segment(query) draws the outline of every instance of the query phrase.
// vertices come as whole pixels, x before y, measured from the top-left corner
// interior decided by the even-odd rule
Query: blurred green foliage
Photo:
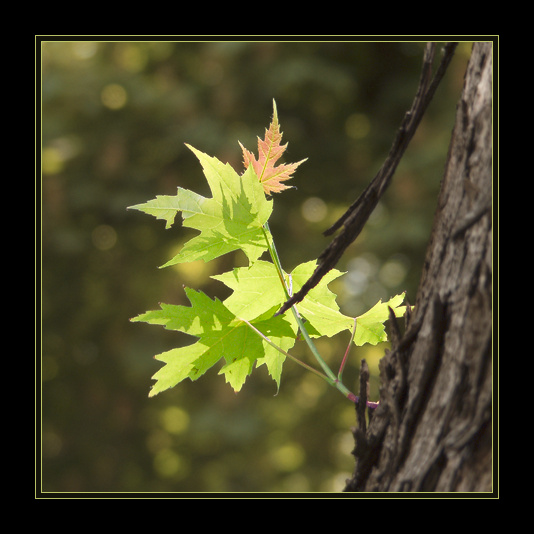
[[[152,355],[193,341],[177,333],[129,322],[129,318],[165,302],[185,305],[184,284],[225,299],[225,287],[208,276],[245,263],[243,255],[229,255],[209,264],[197,263],[158,270],[192,234],[178,225],[165,231],[163,222],[125,208],[183,187],[205,195],[210,193],[197,160],[185,147],[186,143],[242,169],[240,142],[251,150],[271,120],[272,101],[275,97],[284,141],[289,143],[285,162],[307,159],[291,182],[296,188],[276,196],[271,226],[285,270],[316,257],[329,242],[321,234],[359,194],[377,171],[415,94],[424,43],[328,42],[59,42],[42,42],[42,491],[68,492],[243,492],[340,491],[353,468],[351,425],[355,425],[354,406],[319,379],[287,360],[279,394],[266,372],[251,376],[238,396],[214,371],[195,383],[187,382],[153,399],[147,399],[152,374],[160,367]],[[414,302],[470,45],[463,42],[385,196],[364,231],[337,267],[349,273],[331,285],[345,314],[355,315],[405,289]],[[353,351],[343,380],[356,389],[359,359],[366,357],[372,371],[371,395],[378,395],[377,364],[385,346]],[[349,335],[319,341],[319,350],[334,369],[341,360]],[[297,346],[294,355],[312,363],[304,345]]]

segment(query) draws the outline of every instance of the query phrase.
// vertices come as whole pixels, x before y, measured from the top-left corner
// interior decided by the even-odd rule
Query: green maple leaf
[[[259,260],[248,267],[236,268],[229,272],[219,275],[211,276],[234,290],[233,294],[225,300],[225,305],[237,315],[245,319],[250,320],[271,309],[278,309],[286,301],[286,296],[282,286],[275,266],[271,263]],[[328,289],[328,284],[343,273],[333,268],[315,288],[314,287],[297,307],[299,312],[307,321],[307,326],[311,326],[309,333],[313,336],[332,336],[345,329],[351,329],[353,325],[353,319],[342,314],[335,300],[335,294]],[[313,272],[317,263],[312,261],[300,265],[294,269],[291,275],[284,273],[288,285],[292,285],[292,290],[297,291]],[[297,326],[290,312],[286,312],[285,316],[293,325],[296,333]]]
[[[240,267],[219,275],[213,275],[212,278],[221,281],[234,292],[224,301],[226,307],[238,316],[246,320],[250,321],[273,309],[273,315],[283,301],[285,295],[275,266],[269,262],[259,260],[247,267]]]
[[[387,341],[387,335],[385,331],[384,322],[389,319],[389,309],[391,307],[396,317],[403,316],[406,306],[400,306],[404,300],[405,294],[403,293],[393,297],[387,302],[380,301],[368,311],[357,318],[357,326],[354,341],[355,344],[360,346],[366,343],[374,345],[380,342]]]
[[[336,295],[328,288],[328,284],[345,273],[333,268],[325,275],[317,286],[311,289],[301,303],[297,305],[299,311],[313,327],[315,332],[308,332],[312,335],[322,336],[325,335],[330,337],[344,330],[352,330],[354,323],[353,318],[346,316],[340,312],[336,300]],[[311,261],[302,264],[295,268],[291,274],[293,285],[293,293],[297,292],[313,273],[316,267],[316,261]]]
[[[200,161],[212,195],[209,199],[180,187],[175,196],[165,195],[132,207],[165,221],[168,229],[174,224],[177,214],[181,213],[183,226],[198,230],[199,234],[187,241],[178,254],[162,267],[201,259],[207,262],[229,252],[242,249],[251,264],[214,277],[234,291],[224,302],[210,298],[200,291],[184,288],[191,306],[161,304],[160,309],[147,312],[132,319],[158,325],[196,337],[196,341],[190,345],[170,350],[155,357],[165,365],[154,374],[155,383],[148,396],[153,396],[187,379],[196,380],[217,364],[221,365],[219,371],[236,392],[240,390],[254,367],[265,366],[279,388],[284,359],[299,335],[299,327],[313,337],[332,336],[345,330],[352,332],[355,320],[341,313],[328,284],[344,273],[333,269],[306,296],[298,305],[298,320],[291,311],[281,316],[274,315],[290,294],[298,291],[314,272],[317,263],[309,262],[299,265],[289,274],[279,271],[279,262],[266,224],[272,212],[272,202],[264,195],[282,191],[288,187],[284,184],[301,162],[285,165],[277,164],[287,145],[281,145],[282,134],[279,127],[275,102],[273,120],[263,140],[258,139],[258,160],[242,146],[246,171],[240,177],[231,166],[188,146]],[[389,317],[389,307],[398,316],[404,312],[402,293],[384,303],[380,302],[356,319],[355,345],[386,341],[384,323]],[[258,259],[268,248],[276,265]],[[332,378],[332,382],[346,396],[353,395]],[[323,365],[308,337],[304,336],[318,360]]]
[[[240,390],[254,368],[265,364],[269,373],[279,388],[285,356],[247,325],[247,321],[277,346],[287,352],[293,347],[298,333],[298,327],[292,314],[287,312],[284,316],[273,316],[286,297],[278,278],[275,266],[271,263],[259,260],[248,267],[241,267],[213,277],[235,290],[223,303],[218,299],[213,300],[200,291],[184,288],[191,306],[161,304],[159,310],[149,311],[132,319],[162,326],[170,330],[180,331],[198,338],[196,343],[159,354],[155,358],[165,364],[153,377],[156,381],[148,396],[153,396],[176,385],[187,378],[194,381],[223,359],[224,363],[220,371],[236,392]],[[307,296],[299,305],[299,311],[306,321],[306,326],[311,336],[316,337],[324,335],[331,336],[345,330],[352,330],[355,320],[342,314],[335,301],[335,296],[326,285],[343,273],[333,269]],[[387,339],[383,323],[390,317],[388,307],[392,308],[398,317],[404,312],[404,307],[400,305],[405,297],[402,293],[384,303],[379,302],[370,310],[357,318],[357,327],[354,341],[356,345],[376,344]],[[297,290],[307,279],[314,269],[314,262],[308,262],[295,268],[290,277]]]
[[[229,164],[224,164],[216,158],[211,157],[192,147],[187,145],[199,159],[213,196],[209,198],[179,187],[176,196],[158,196],[144,204],[136,205],[131,207],[166,221],[166,228],[172,227],[177,213],[181,212],[184,226],[198,230],[202,233],[187,242],[176,256],[166,263],[163,267],[202,259],[206,262],[232,251],[239,249],[243,250],[251,262],[256,260],[267,248],[262,228],[269,218],[272,211],[272,201],[267,200],[262,187],[252,166],[240,176]]]
[[[133,322],[142,321],[151,324],[163,325],[166,329],[180,331],[198,338],[197,342],[191,345],[170,350],[155,357],[166,364],[153,377],[156,381],[149,395],[153,396],[177,384],[186,378],[196,380],[221,360],[225,362],[219,373],[224,375],[235,391],[239,391],[253,368],[255,361],[259,365],[266,364],[269,372],[279,387],[281,370],[285,356],[268,344],[241,319],[237,317],[218,299],[212,300],[203,293],[189,288],[184,289],[192,306],[161,304],[159,310],[150,311],[133,318]],[[294,331],[283,317],[272,317],[272,313],[267,317],[258,317],[252,324],[264,335],[277,341],[289,349]]]
[[[248,267],[236,268],[229,272],[212,276],[235,291],[223,303],[238,316],[250,321],[272,309],[277,309],[287,300],[275,267],[272,263],[259,260]],[[333,268],[307,295],[297,306],[299,312],[306,320],[306,326],[312,337],[326,336],[330,337],[344,330],[352,331],[354,327],[354,319],[341,313],[335,299],[336,295],[328,289],[328,284],[343,274],[345,274]],[[393,309],[396,316],[401,316],[406,308],[401,305],[404,299],[404,293],[392,298],[386,302],[379,302],[367,312],[358,317],[354,343],[359,346],[367,343],[374,344],[388,340],[383,323],[389,319],[389,306]],[[285,272],[286,281],[292,280],[292,291],[297,291],[310,277],[316,266],[316,262],[310,261],[300,265],[293,270],[290,277]],[[285,316],[292,325],[296,334],[297,326],[290,312],[286,312]]]

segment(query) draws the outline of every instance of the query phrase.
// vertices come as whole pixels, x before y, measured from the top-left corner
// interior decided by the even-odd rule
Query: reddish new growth
[[[279,129],[276,105],[273,99],[273,118],[269,130],[266,129],[265,140],[258,139],[258,149],[259,157],[257,161],[255,156],[239,143],[243,151],[245,169],[251,164],[262,185],[266,194],[278,193],[291,187],[281,183],[293,177],[292,174],[299,165],[306,160],[302,160],[296,163],[286,164],[282,164],[275,167],[275,164],[285,151],[287,144],[280,145],[282,134]]]

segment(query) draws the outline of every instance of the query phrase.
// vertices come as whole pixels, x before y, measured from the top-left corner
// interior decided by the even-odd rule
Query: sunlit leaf
[[[296,163],[275,165],[287,148],[287,144],[281,145],[282,134],[279,127],[276,104],[273,99],[273,118],[270,127],[266,131],[264,140],[258,139],[258,159],[240,143],[239,143],[243,151],[244,164],[246,169],[253,167],[257,176],[263,187],[266,194],[270,194],[274,192],[278,193],[290,187],[282,183],[291,178],[296,168],[306,160],[302,160]]]
[[[182,213],[183,225],[200,231],[200,234],[187,242],[176,256],[166,263],[163,267],[202,259],[206,262],[237,249],[242,249],[251,261],[257,259],[267,248],[262,227],[267,221],[272,211],[272,201],[267,200],[253,169],[248,170],[240,177],[231,166],[190,147],[201,163],[213,196],[208,199],[191,191],[179,188],[176,196],[159,196],[149,202],[131,207],[166,221],[166,229],[172,225],[178,212]]]

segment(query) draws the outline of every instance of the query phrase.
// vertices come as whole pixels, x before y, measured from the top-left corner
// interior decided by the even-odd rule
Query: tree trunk
[[[414,308],[401,338],[396,322],[390,322],[392,350],[387,352],[380,364],[381,391],[379,407],[369,417],[369,429],[365,428],[365,418],[359,417],[360,425],[354,432],[356,465],[353,477],[347,482],[346,491],[389,492],[492,492],[492,240],[492,43],[475,43],[465,76],[463,92],[459,103],[432,233]]]

